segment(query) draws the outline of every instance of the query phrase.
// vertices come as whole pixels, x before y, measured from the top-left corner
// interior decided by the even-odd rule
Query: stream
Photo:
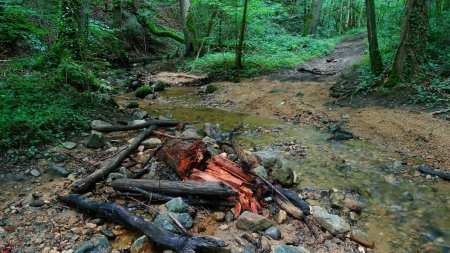
[[[280,120],[264,118],[237,112],[232,112],[195,105],[202,98],[195,94],[196,87],[180,87],[178,88],[169,88],[160,93],[155,103],[150,105],[146,102],[139,101],[141,108],[149,112],[152,117],[164,116],[178,120],[192,122],[202,129],[205,122],[220,123],[223,132],[229,131],[239,123],[244,123],[239,139],[245,148],[267,149],[285,151],[301,155],[285,155],[283,162],[292,168],[298,176],[296,188],[299,192],[318,190],[346,192],[356,192],[367,202],[361,214],[352,226],[368,232],[369,238],[375,241],[375,252],[450,252],[450,184],[440,179],[425,177],[412,169],[421,164],[418,160],[402,157],[398,154],[357,139],[341,142],[326,140],[332,135],[314,128],[291,124]],[[132,100],[132,95],[125,95],[115,98],[120,105]],[[330,208],[330,199],[325,196],[318,200],[318,204],[326,208]]]

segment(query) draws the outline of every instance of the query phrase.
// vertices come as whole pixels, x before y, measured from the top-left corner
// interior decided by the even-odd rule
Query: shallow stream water
[[[242,113],[193,106],[198,98],[194,93],[194,88],[184,87],[182,88],[170,88],[159,94],[159,101],[151,105],[141,102],[141,107],[154,116],[172,115],[175,120],[194,122],[199,127],[206,122],[221,124],[223,132],[229,131],[239,123],[244,123],[244,129],[239,139],[246,148],[269,148],[275,150],[283,150],[290,144],[300,146],[306,156],[285,157],[284,162],[293,168],[298,178],[297,189],[336,189],[340,191],[355,191],[363,197],[367,204],[357,222],[352,225],[368,232],[369,238],[375,241],[376,247],[374,252],[450,252],[450,183],[436,178],[425,178],[413,169],[420,161],[403,157],[382,147],[369,144],[360,140],[352,140],[343,142],[329,141],[330,134],[313,128],[290,124],[280,120],[257,117]],[[327,207],[329,200],[321,199],[319,204]],[[119,97],[119,103],[131,100],[127,97]],[[189,107],[176,106],[172,104],[189,104]]]

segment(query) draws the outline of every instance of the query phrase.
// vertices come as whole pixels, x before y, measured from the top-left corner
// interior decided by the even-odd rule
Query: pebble
[[[64,147],[66,149],[70,150],[74,149],[77,145],[76,143],[68,141],[69,142],[65,142],[61,143],[62,147]]]
[[[281,232],[277,227],[273,226],[269,228],[264,231],[264,234],[270,237],[275,240],[280,240],[281,238]]]
[[[87,223],[85,226],[86,228],[91,229],[95,229],[97,226],[97,224],[91,223]]]
[[[284,210],[280,210],[277,216],[277,222],[278,224],[282,224],[286,223],[288,217],[286,212]]]
[[[221,222],[225,220],[225,215],[226,217],[225,213],[221,212],[215,212],[211,215],[213,215],[215,221]]]
[[[225,224],[224,224],[220,226],[219,225],[219,230],[223,230],[222,231],[230,229],[229,228],[229,226]]]
[[[35,177],[38,177],[42,174],[36,169],[32,169],[30,172],[31,175]]]

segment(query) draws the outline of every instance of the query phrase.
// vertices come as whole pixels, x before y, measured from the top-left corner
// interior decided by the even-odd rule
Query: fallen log
[[[370,240],[368,240],[361,238],[356,235],[352,233],[350,233],[349,239],[363,246],[363,247],[372,249],[375,248],[375,244],[374,241]]]
[[[285,188],[279,187],[277,187],[278,191],[286,197],[291,203],[302,211],[305,215],[309,215],[311,209],[307,202],[300,198],[297,193],[296,193],[291,190]]]
[[[336,73],[337,72],[333,72],[327,73],[321,72],[317,70],[313,69],[307,69],[303,67],[302,67],[297,70],[300,72],[305,72],[310,73],[316,75],[335,75]]]
[[[301,209],[295,206],[290,202],[285,200],[279,196],[278,195],[274,195],[273,198],[275,201],[280,207],[282,209],[285,211],[294,218],[297,219],[302,219],[304,218],[304,214]]]
[[[228,186],[221,182],[209,182],[187,181],[178,181],[156,180],[134,179],[125,179],[123,178],[115,180],[112,184],[112,187],[117,191],[128,191],[134,188],[138,188],[145,191],[177,196],[187,196],[191,195],[193,196],[216,197],[229,197],[237,194]]]
[[[68,205],[76,208],[82,211],[103,219],[110,222],[118,223],[128,228],[142,233],[152,241],[156,243],[181,253],[191,253],[197,250],[223,247],[225,246],[225,242],[212,237],[202,236],[179,235],[175,233],[171,232],[144,220],[140,217],[128,211],[124,208],[116,204],[104,203],[88,199],[82,196],[75,194],[69,194],[67,195],[58,196],[58,200]]]
[[[76,181],[72,184],[71,189],[74,192],[79,193],[83,193],[89,190],[92,186],[110,173],[114,171],[119,168],[122,163],[131,153],[135,151],[142,142],[151,135],[151,133],[157,128],[154,124],[146,129],[136,137],[132,144],[122,151],[112,160],[105,164],[101,166],[101,168],[95,171],[95,172],[84,178]]]
[[[173,121],[153,120],[149,120],[144,123],[135,125],[127,125],[97,126],[92,128],[92,130],[96,130],[95,131],[107,133],[117,131],[126,131],[143,129],[153,125],[159,127],[174,127],[178,125],[180,123],[177,121]]]
[[[435,171],[430,168],[429,167],[425,165],[422,165],[417,168],[417,169],[419,172],[433,176],[436,176],[441,178],[445,180],[450,180],[450,173]]]

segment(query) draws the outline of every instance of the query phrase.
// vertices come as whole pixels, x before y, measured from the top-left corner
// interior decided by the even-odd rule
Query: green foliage
[[[142,99],[146,97],[148,95],[153,93],[152,87],[151,87],[147,85],[146,86],[142,86],[138,88],[135,92],[135,96]]]
[[[61,62],[56,70],[56,72],[58,75],[57,81],[60,82],[65,83],[70,85],[79,91],[96,90],[100,87],[100,84],[93,72],[86,65],[75,62],[70,58],[62,57]]]
[[[305,94],[301,91],[298,91],[295,96],[298,97],[303,97],[304,95]]]
[[[138,108],[139,108],[139,102],[137,101],[132,101],[128,103],[127,108],[131,109]]]
[[[157,83],[153,85],[153,90],[156,92],[160,92],[165,90],[166,86],[167,85],[163,82],[160,81],[158,82]]]
[[[217,85],[213,84],[209,84],[208,86],[207,84],[206,90],[206,94],[210,94],[214,93],[219,90],[219,87]]]

